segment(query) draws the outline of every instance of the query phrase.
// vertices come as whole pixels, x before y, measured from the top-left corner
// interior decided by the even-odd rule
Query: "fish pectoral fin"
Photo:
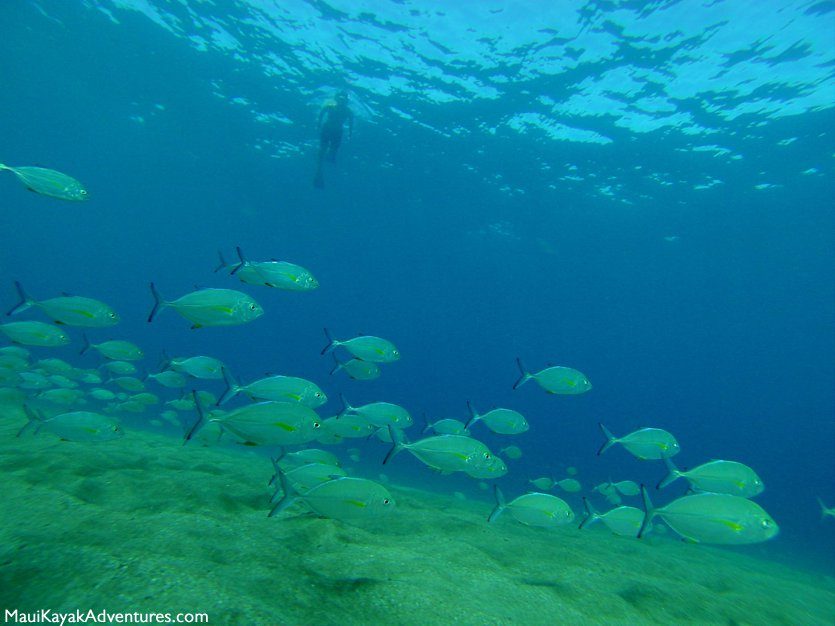
[[[233,313],[233,309],[230,307],[223,306],[217,305],[217,306],[210,307],[216,311],[227,314],[231,315]]]
[[[190,328],[192,330],[194,330],[199,329],[203,327],[203,325],[198,323],[194,323]]]
[[[297,429],[291,425],[281,422],[275,422],[273,425],[286,431],[287,432],[293,432]]]
[[[356,500],[348,499],[344,501],[345,503],[358,508],[364,508],[368,505],[366,503],[358,500]]]

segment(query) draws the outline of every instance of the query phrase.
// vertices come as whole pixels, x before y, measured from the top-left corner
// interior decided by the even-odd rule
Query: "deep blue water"
[[[619,436],[643,425],[672,430],[683,447],[677,464],[690,467],[712,458],[736,459],[754,467],[768,486],[758,499],[783,529],[772,545],[750,547],[833,571],[835,524],[820,522],[816,495],[835,505],[835,325],[833,175],[832,3],[771,2],[769,15],[748,16],[730,3],[622,3],[577,3],[575,19],[608,41],[586,62],[580,35],[553,36],[561,59],[579,59],[560,72],[532,60],[554,15],[527,19],[483,8],[482,22],[446,20],[444,30],[428,31],[441,3],[381,3],[377,14],[350,3],[296,2],[265,28],[249,23],[268,2],[219,2],[213,9],[193,2],[191,19],[178,3],[148,3],[182,20],[173,34],[125,2],[20,1],[0,7],[0,162],[57,168],[81,179],[92,194],[88,203],[70,204],[28,193],[7,172],[0,175],[0,275],[3,309],[15,302],[12,280],[20,280],[37,299],[66,291],[106,300],[122,313],[121,326],[90,335],[131,339],[145,347],[149,369],[160,352],[215,355],[246,381],[268,371],[307,377],[320,383],[332,399],[321,414],[336,413],[340,391],[354,404],[385,399],[433,417],[466,417],[466,402],[513,407],[527,415],[532,431],[514,439],[481,433],[492,448],[517,443],[526,454],[500,482],[509,493],[523,490],[526,479],[576,466],[588,487],[610,477],[654,483],[664,474],[658,463],[637,461],[618,447],[597,458],[600,420]],[[198,286],[240,287],[235,279],[212,273],[219,247],[230,258],[239,244],[251,259],[282,258],[311,268],[322,287],[308,294],[245,287],[268,311],[252,325],[194,331],[170,310],[149,326],[150,280],[172,299]],[[370,384],[327,375],[333,363],[320,355],[325,325],[341,338],[364,332],[393,339],[404,356]],[[312,188],[317,116],[322,96],[347,86],[359,117],[321,191]],[[512,392],[518,355],[535,371],[551,363],[580,368],[595,386],[580,397],[548,396],[532,383]],[[684,4],[702,7],[688,26],[639,37],[635,25]],[[656,72],[635,90],[588,89],[589,83],[620,70]],[[511,121],[528,113],[589,133],[572,139]],[[236,36],[238,46],[196,45],[189,35],[207,36],[210,19]],[[702,52],[713,61],[713,81],[686,66]],[[53,353],[91,368],[96,360],[66,348]],[[443,488],[443,480],[404,460],[432,488]],[[586,111],[549,107],[582,95]],[[688,95],[672,88],[684,79],[706,82]],[[657,98],[664,104],[648,115],[638,97]],[[684,488],[678,485],[653,498],[662,503]],[[436,59],[425,56],[427,40],[435,41]],[[646,128],[672,114],[687,118]],[[707,52],[720,38],[724,53]],[[769,35],[770,46],[750,43]],[[257,113],[280,115],[260,122]]]

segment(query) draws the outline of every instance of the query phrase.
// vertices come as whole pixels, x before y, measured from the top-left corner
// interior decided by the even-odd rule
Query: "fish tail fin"
[[[13,281],[19,298],[19,302],[6,313],[7,316],[11,316],[28,309],[34,305],[35,301],[27,294],[19,281]]]
[[[221,250],[219,249],[217,253],[218,255],[219,264],[214,268],[213,273],[217,273],[227,267],[229,266],[225,259]]]
[[[241,387],[239,381],[237,381],[224,365],[221,369],[224,381],[226,385],[226,389],[217,402],[215,406],[221,406],[232,399],[241,391]]]
[[[339,341],[334,339],[327,328],[324,328],[324,333],[328,342],[328,343],[321,351],[322,355],[326,354],[330,352],[335,348],[340,345]]]
[[[403,431],[389,424],[388,426],[388,430],[393,443],[392,447],[387,454],[383,461],[384,465],[388,463],[393,457],[405,447]]]
[[[156,288],[154,283],[152,281],[150,284],[150,289],[155,301],[152,309],[149,314],[147,321],[152,322],[155,317],[159,312],[160,309],[167,305],[159,292]]]
[[[198,419],[185,436],[183,444],[184,445],[206,424],[206,416],[196,391],[192,389],[192,396],[195,406],[196,411],[198,415]]]
[[[236,246],[236,251],[239,259],[239,263],[234,267],[230,273],[230,275],[236,274],[239,270],[243,268],[247,262],[240,246]]]
[[[286,453],[285,447],[281,446],[278,449],[278,454],[270,459],[274,469],[274,473],[268,482],[268,486],[273,485],[276,481],[280,468],[279,463]]]
[[[44,418],[38,414],[36,410],[31,408],[28,404],[24,403],[23,406],[24,411],[27,418],[27,422],[18,432],[16,436],[19,437],[29,430],[34,428],[34,434],[36,434],[40,426],[44,422]]]
[[[533,378],[533,375],[528,372],[521,361],[520,357],[516,357],[516,362],[521,374],[520,378],[513,384],[513,389],[516,389],[522,385],[529,380]]]
[[[469,430],[472,425],[479,421],[481,416],[478,414],[472,406],[471,402],[468,399],[467,403],[467,407],[470,414],[470,419],[466,422],[464,430]]]
[[[272,517],[283,511],[295,502],[299,497],[298,492],[293,488],[284,471],[279,467],[277,467],[278,482],[276,495],[279,487],[283,494],[282,498],[278,500],[267,516]],[[275,500],[275,494],[272,499]]]
[[[826,516],[827,508],[824,503],[822,499],[820,497],[816,497],[817,501],[821,509],[821,520],[823,520]]]
[[[649,530],[651,526],[651,519],[656,515],[656,510],[653,506],[646,488],[642,483],[641,488],[641,492],[645,513],[640,529],[637,535],[638,538],[642,538]]]
[[[422,413],[424,424],[424,426],[421,432],[421,434],[423,434],[427,432],[431,429],[432,429],[432,424],[430,424],[427,414],[424,412]]]
[[[496,520],[501,514],[505,509],[507,505],[503,494],[501,490],[498,486],[494,484],[494,496],[496,501],[496,505],[493,510],[488,517],[488,522],[492,522]]]
[[[355,410],[355,407],[351,406],[349,402],[345,398],[344,394],[340,393],[339,395],[342,405],[342,409],[336,416],[337,420],[338,419]],[[341,367],[341,363],[337,361],[338,364],[337,369]]]
[[[585,510],[585,515],[578,528],[582,529],[600,519],[600,515],[593,507],[587,498],[583,496],[583,502]]]
[[[617,442],[617,439],[602,423],[598,423],[599,427],[604,435],[607,439],[607,441],[603,443],[597,453],[598,456],[603,454],[606,450]]]
[[[668,471],[668,475],[657,484],[656,489],[662,489],[681,477],[681,473],[666,454],[662,453],[662,458]]]
[[[338,371],[343,368],[344,363],[340,361],[339,360],[336,356],[335,354],[332,354],[335,365],[333,369],[331,370],[329,374],[332,375],[336,373]]]
[[[82,333],[83,342],[84,342],[80,350],[79,351],[79,355],[82,355],[89,351],[92,346],[86,333]]]
[[[13,171],[14,171],[14,169],[2,163],[0,163],[0,171],[6,170]]]

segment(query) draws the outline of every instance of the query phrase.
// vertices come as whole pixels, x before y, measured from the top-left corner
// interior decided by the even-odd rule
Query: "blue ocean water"
[[[38,299],[68,291],[107,300],[123,315],[118,331],[93,331],[97,338],[129,338],[145,348],[149,368],[159,353],[217,355],[243,380],[278,371],[319,381],[332,399],[321,414],[338,412],[340,391],[354,404],[386,399],[433,417],[466,418],[466,404],[515,407],[527,416],[532,430],[512,439],[480,432],[491,447],[519,444],[525,455],[500,482],[509,494],[525,490],[527,479],[576,467],[589,486],[611,477],[655,484],[664,473],[656,463],[638,462],[616,447],[598,459],[599,421],[619,435],[645,425],[670,429],[683,447],[677,463],[691,467],[714,457],[739,460],[755,468],[768,486],[758,500],[781,525],[776,541],[744,549],[833,573],[835,525],[821,522],[816,497],[835,504],[835,289],[833,285],[833,4],[829,2],[576,2],[558,10],[527,2],[297,2],[20,1],[0,6],[0,162],[56,168],[82,180],[92,195],[84,204],[65,203],[26,192],[8,172],[0,176],[0,278],[4,308],[17,300],[11,281],[18,280]],[[247,288],[268,311],[262,319],[244,326],[193,331],[170,310],[149,326],[150,280],[169,298],[201,286],[238,287],[237,280],[213,273],[218,248],[230,259],[239,245],[251,259],[287,258],[313,270],[321,289],[302,294]],[[333,362],[321,355],[324,326],[342,338],[365,332],[394,340],[404,357],[367,384],[328,374]],[[357,122],[320,190],[313,187],[319,107],[338,89],[348,89]],[[548,396],[531,383],[513,392],[517,355],[533,370],[552,364],[573,366],[588,375],[595,389],[581,397]],[[684,491],[679,485],[652,497],[661,503]],[[66,347],[53,354],[92,366]]]

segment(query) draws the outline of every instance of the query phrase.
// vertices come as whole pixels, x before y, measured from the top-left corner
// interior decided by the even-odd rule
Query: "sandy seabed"
[[[613,536],[601,526],[580,532],[574,526],[551,530],[523,527],[507,515],[489,526],[484,520],[490,504],[388,484],[398,507],[384,520],[356,525],[311,516],[301,504],[277,518],[267,518],[271,463],[249,448],[185,446],[171,436],[130,429],[121,440],[91,444],[60,441],[50,434],[15,437],[25,420],[16,406],[0,406],[0,609],[71,611],[152,612],[206,612],[212,624],[348,625],[415,624],[531,625],[558,624],[690,624],[814,626],[835,624],[835,580],[731,551],[651,537],[641,541]]]

